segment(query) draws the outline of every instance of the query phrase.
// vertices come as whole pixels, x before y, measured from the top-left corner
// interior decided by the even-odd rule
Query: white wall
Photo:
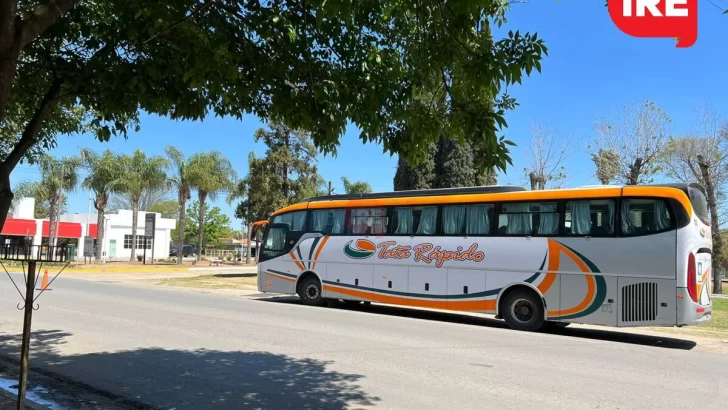
[[[102,247],[102,258],[106,260],[129,260],[131,256],[131,249],[124,249],[124,237],[132,234],[132,222],[133,212],[129,210],[119,210],[118,213],[111,213],[105,214],[105,232]],[[152,245],[154,249],[154,259],[161,259],[168,258],[171,232],[176,226],[177,220],[161,218],[161,214],[156,213],[156,228]],[[82,224],[83,235],[85,235],[87,217],[91,223],[97,223],[97,214],[75,214],[71,215],[63,215],[60,220],[78,222]],[[137,233],[138,237],[142,237],[145,231],[144,226],[147,212],[138,211]],[[141,248],[136,250],[136,256],[144,256],[143,242]],[[78,255],[83,256],[83,241],[81,237]],[[111,241],[115,241],[115,255],[111,256]],[[152,249],[146,249],[147,260],[151,260],[152,254]]]

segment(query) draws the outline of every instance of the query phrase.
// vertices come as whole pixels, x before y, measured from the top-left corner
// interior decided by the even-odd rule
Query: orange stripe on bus
[[[563,310],[549,311],[547,316],[563,316],[578,313],[582,311],[587,308],[592,301],[594,297],[596,289],[596,281],[593,275],[584,275],[587,282],[587,293],[584,299],[578,305],[568,309]]]
[[[267,271],[264,273],[270,276],[290,282],[294,282],[296,281],[295,279],[280,275],[278,275]]]
[[[326,243],[330,237],[329,236],[325,236],[321,242],[321,243],[316,251],[314,258],[314,263],[313,261],[312,269],[315,269],[316,267],[317,260],[324,247]]]
[[[306,269],[302,263],[298,261],[293,252],[292,250],[289,254],[293,261],[298,267],[301,271],[305,271]]]
[[[702,275],[700,283],[698,283],[697,290],[698,297],[701,293],[703,288],[707,282],[709,272],[711,268],[709,266]]]
[[[458,301],[436,300],[428,300],[381,294],[341,287],[333,285],[324,284],[324,290],[375,302],[397,305],[403,305],[427,308],[449,310],[472,311],[495,311],[496,301],[492,300]]]
[[[676,188],[664,187],[638,187],[587,189],[573,189],[542,191],[524,191],[504,193],[465,194],[457,195],[446,195],[423,197],[380,198],[372,199],[321,201],[294,204],[274,212],[272,216],[296,210],[360,207],[376,207],[406,205],[447,204],[460,203],[489,202],[524,201],[598,198],[627,196],[661,197],[675,199],[681,203],[690,217],[692,217],[691,204],[684,192]]]

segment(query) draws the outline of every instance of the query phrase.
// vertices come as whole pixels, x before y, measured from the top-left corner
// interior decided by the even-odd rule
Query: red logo
[[[608,0],[608,8],[610,16],[615,25],[624,33],[636,37],[674,37],[677,41],[677,47],[690,47],[696,42],[698,33],[697,18],[698,0]]]

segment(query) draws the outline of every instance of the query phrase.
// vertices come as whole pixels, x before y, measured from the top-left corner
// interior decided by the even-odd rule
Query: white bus
[[[306,305],[325,305],[328,301],[365,302],[494,314],[514,329],[535,331],[545,327],[579,323],[612,326],[678,326],[699,324],[711,320],[711,260],[712,244],[706,196],[703,187],[697,184],[611,186],[539,191],[528,191],[519,187],[496,186],[318,197],[278,210],[271,217],[264,236],[258,271],[259,291],[298,295]]]

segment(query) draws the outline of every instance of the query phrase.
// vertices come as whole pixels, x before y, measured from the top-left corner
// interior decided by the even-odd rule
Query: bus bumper
[[[677,296],[678,300],[677,307],[677,319],[676,323],[678,326],[691,325],[696,325],[708,322],[712,319],[712,305],[701,305],[692,301],[688,293],[686,288],[677,288]]]

